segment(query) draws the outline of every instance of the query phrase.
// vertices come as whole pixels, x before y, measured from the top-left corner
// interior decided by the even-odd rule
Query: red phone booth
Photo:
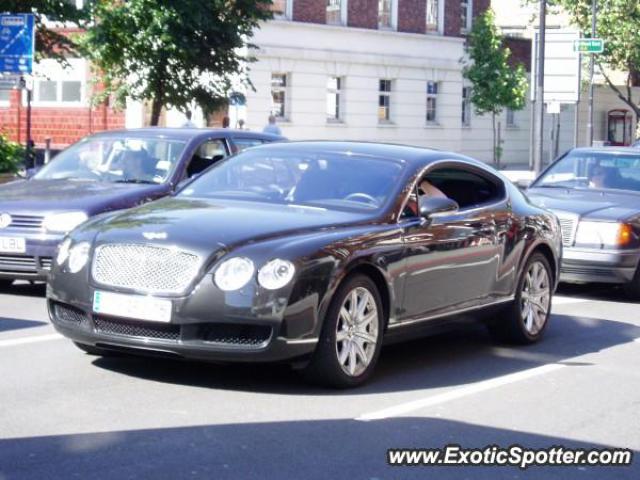
[[[607,126],[608,144],[614,146],[627,146],[631,144],[632,138],[632,132],[633,122],[631,113],[626,109],[612,109],[607,114]]]

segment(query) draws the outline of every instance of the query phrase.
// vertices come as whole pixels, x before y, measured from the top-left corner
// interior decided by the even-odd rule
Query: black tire
[[[11,279],[0,279],[0,289],[4,290],[9,288],[13,283],[13,280]]]
[[[114,352],[94,346],[85,344],[79,342],[73,341],[74,345],[81,350],[90,355],[97,356],[113,356]]]
[[[497,340],[509,343],[522,344],[533,344],[542,338],[548,324],[551,311],[553,287],[553,274],[547,258],[542,253],[534,253],[527,261],[518,281],[515,299],[511,302],[487,323],[490,334]],[[542,310],[537,309],[540,320],[535,329],[526,327],[527,321],[524,314],[523,295],[526,287],[527,275],[535,264],[542,266],[546,272],[549,289],[547,309],[546,314],[541,315]]]
[[[302,372],[306,379],[316,384],[334,388],[350,388],[358,386],[366,382],[372,375],[379,357],[380,353],[385,322],[383,307],[379,292],[375,284],[368,276],[357,274],[346,279],[334,295],[323,324],[318,345],[309,363]],[[375,328],[376,343],[368,342],[362,339],[352,328],[349,339],[338,341],[338,328],[344,334],[346,324],[341,315],[342,307],[354,291],[365,293],[360,289],[364,289],[370,294],[376,309],[376,317],[369,322],[365,328]],[[369,363],[365,366],[361,365],[362,370],[350,374],[344,371],[350,367],[341,365],[338,349],[345,351],[351,343],[356,344],[356,336],[363,345],[359,347],[360,351],[366,354]],[[363,359],[360,355],[354,352],[359,349],[354,345],[348,351],[354,350],[353,358],[349,355],[344,356],[350,364]],[[362,315],[368,316],[374,311],[365,305]],[[372,330],[363,333],[370,335]],[[372,304],[368,299],[368,305]],[[342,350],[339,345],[342,344]]]
[[[632,300],[636,301],[640,301],[640,265],[637,269],[633,278],[630,282],[624,285],[624,291],[627,297]]]

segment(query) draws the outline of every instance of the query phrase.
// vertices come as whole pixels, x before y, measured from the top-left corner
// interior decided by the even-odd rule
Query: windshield
[[[179,196],[192,197],[224,198],[342,209],[376,210],[383,206],[394,190],[402,173],[402,165],[396,162],[350,154],[267,150],[258,149],[247,151],[219,164],[199,177],[181,192]]]
[[[596,151],[597,152],[577,152],[571,153],[556,163],[536,182],[535,187],[580,188],[593,189],[606,189],[640,191],[640,154]]]
[[[87,137],[60,153],[33,177],[37,180],[70,179],[104,181],[118,183],[141,183],[158,184],[166,181],[178,162],[185,146],[184,142],[154,137],[137,137],[130,134],[120,136],[103,136]]]

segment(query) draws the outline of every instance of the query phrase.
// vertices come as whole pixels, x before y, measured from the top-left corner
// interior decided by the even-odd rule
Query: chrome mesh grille
[[[176,325],[158,325],[142,322],[134,323],[117,320],[113,320],[98,316],[94,316],[93,321],[97,332],[105,334],[133,337],[138,337],[159,339],[163,340],[178,341],[180,336],[180,326]]]
[[[576,231],[578,224],[578,216],[574,214],[570,214],[566,212],[554,212],[557,216],[559,220],[561,228],[563,246],[568,247],[572,246],[574,242],[575,238]]]
[[[173,249],[136,244],[107,244],[97,248],[93,261],[92,274],[95,281],[104,285],[137,290],[152,293],[181,293],[186,289],[197,274],[200,265],[199,256]]]

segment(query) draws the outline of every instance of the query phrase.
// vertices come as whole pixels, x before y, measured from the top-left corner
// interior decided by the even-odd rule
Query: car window
[[[543,187],[601,189],[626,190],[640,191],[640,154],[599,151],[578,151],[570,153],[550,167],[534,185],[536,187]]]
[[[497,178],[462,167],[446,167],[428,172],[418,184],[418,192],[420,196],[444,196],[456,201],[461,209],[474,208],[498,202],[505,197],[504,183]]]
[[[67,179],[105,181],[117,183],[162,183],[167,180],[178,164],[185,147],[185,142],[160,138],[124,134],[122,135],[104,135],[87,137],[60,153],[34,176],[34,180],[44,180]]]
[[[186,169],[186,174],[188,178],[198,175],[212,165],[228,156],[227,150],[223,139],[209,139],[200,145],[196,150],[189,162]]]
[[[233,141],[236,147],[238,153],[243,151],[249,148],[261,145],[266,142],[262,141],[264,140],[253,138],[234,138]]]
[[[325,208],[375,210],[382,207],[398,187],[398,182],[403,170],[401,162],[351,154],[330,152],[322,153],[310,153],[303,150],[289,150],[284,151],[255,149],[246,151],[219,164],[192,182],[180,195],[197,197],[224,198],[285,204],[316,206]]]

